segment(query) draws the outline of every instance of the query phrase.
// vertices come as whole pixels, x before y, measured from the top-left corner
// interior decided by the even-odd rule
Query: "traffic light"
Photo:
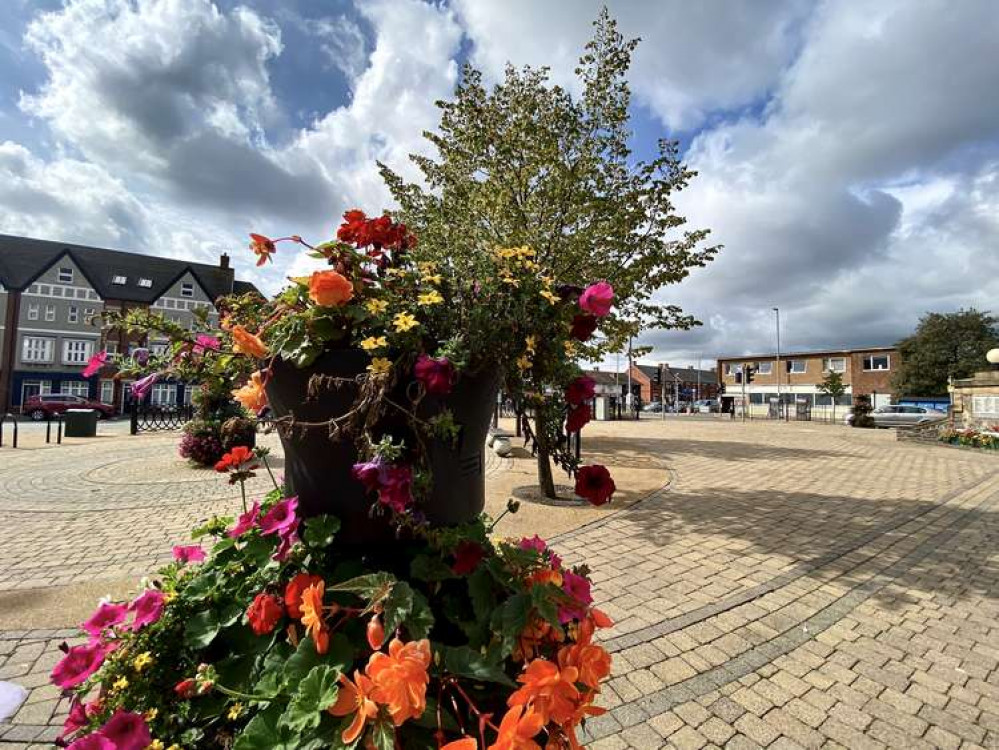
[[[746,366],[745,371],[745,382],[748,384],[752,383],[754,378],[754,368]]]
[[[741,384],[743,380],[743,374],[741,370],[740,371],[736,371],[735,376],[735,380],[736,384]]]
[[[660,385],[662,381],[662,365],[657,365],[657,367],[654,376],[654,382],[656,385]]]
[[[792,361],[788,359],[785,363],[786,372],[789,374],[793,373],[792,372]]]

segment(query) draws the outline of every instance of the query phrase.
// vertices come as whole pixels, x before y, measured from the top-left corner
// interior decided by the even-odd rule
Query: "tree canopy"
[[[985,356],[988,350],[999,346],[999,319],[986,312],[972,308],[951,313],[929,313],[921,318],[915,333],[898,343],[901,362],[892,382],[895,394],[913,396],[930,396],[947,394],[948,377],[955,379],[966,378],[987,367]]]

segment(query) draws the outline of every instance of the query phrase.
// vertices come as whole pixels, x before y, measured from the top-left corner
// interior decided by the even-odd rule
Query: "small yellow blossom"
[[[176,592],[171,591],[164,594],[164,603],[170,604],[176,597]]]
[[[418,304],[422,306],[433,305],[442,303],[444,299],[440,293],[436,290],[432,290],[429,292],[420,294],[417,299]]]
[[[424,283],[434,284],[438,284],[442,283],[442,276],[439,274],[426,274],[421,278]]]
[[[531,354],[535,353],[537,338],[533,335],[526,337],[525,342],[526,349],[527,353]]]
[[[129,683],[127,678],[123,676],[119,678],[113,683],[112,688],[115,691],[120,691],[125,689],[128,687]]]
[[[150,708],[144,712],[144,717],[148,723],[156,719],[158,715],[158,708]]]
[[[553,305],[555,305],[561,300],[558,296],[549,289],[546,289],[542,291],[541,290],[540,295],[547,300]]]
[[[161,740],[157,739],[153,739],[151,743],[147,746],[146,750],[165,750],[165,745]]]
[[[396,313],[393,323],[397,332],[406,332],[420,324],[413,315],[407,312]]]
[[[385,336],[373,337],[375,336],[371,336],[360,342],[361,348],[366,351],[370,351],[381,348],[386,347],[388,344],[387,340]]]
[[[386,276],[401,276],[405,274],[405,271],[402,269],[391,267],[385,270]]]
[[[420,271],[424,274],[429,274],[437,270],[437,264],[434,262],[424,261],[417,264]]]
[[[564,343],[564,349],[567,356],[572,357],[576,355],[577,351],[576,347],[575,342],[566,340]]]
[[[136,672],[141,672],[144,668],[148,666],[153,662],[153,658],[150,652],[143,652],[136,657],[133,661],[133,667]]]
[[[227,715],[230,720],[236,720],[242,715],[243,711],[243,707],[242,703],[237,702],[231,706],[229,710]]]
[[[170,745],[167,749],[168,750],[183,750],[181,746],[175,743]]]
[[[381,375],[386,374],[391,370],[392,362],[388,358],[380,357],[375,357],[367,367],[367,371],[368,371],[375,375]]]
[[[526,260],[522,261],[522,265],[525,269],[533,271],[540,269],[540,264],[533,260]]]
[[[369,299],[365,304],[366,309],[373,315],[378,315],[384,312],[388,307],[388,302],[380,299]]]
[[[532,363],[530,359],[526,353],[520,357],[515,361],[518,367],[521,371],[525,371],[532,368]]]
[[[519,280],[515,278],[511,275],[505,273],[501,277],[501,281],[516,288],[520,286]]]

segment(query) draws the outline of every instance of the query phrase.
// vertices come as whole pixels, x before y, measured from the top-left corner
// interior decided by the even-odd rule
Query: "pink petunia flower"
[[[123,604],[102,603],[92,615],[80,627],[91,636],[98,637],[106,630],[124,622],[128,615],[128,607]]]
[[[259,519],[260,504],[255,501],[250,509],[246,512],[240,515],[233,528],[227,531],[227,536],[235,539],[255,527]]]
[[[604,317],[609,313],[613,302],[614,291],[612,286],[604,280],[591,285],[584,290],[579,299],[579,305],[581,309],[597,317]]]
[[[143,716],[139,714],[118,709],[107,723],[97,733],[110,740],[115,750],[144,750],[152,743],[152,738]]]
[[[204,550],[198,545],[188,545],[184,546],[175,546],[171,549],[175,560],[184,563],[192,563],[203,562],[206,557]]]
[[[298,501],[297,497],[291,497],[280,501],[271,507],[260,520],[259,525],[261,530],[265,535],[276,534],[283,535],[283,531],[296,529],[298,522],[297,511]]]
[[[146,397],[154,384],[159,380],[159,373],[153,373],[131,384],[130,388],[133,399],[140,401]]]
[[[69,713],[64,722],[60,738],[65,738],[86,726],[89,722],[85,706],[82,702],[74,698],[71,704]]]
[[[99,733],[95,733],[80,738],[76,740],[67,747],[67,750],[117,750],[117,747],[113,741]]]
[[[155,589],[148,589],[131,603],[129,609],[136,614],[131,626],[132,631],[138,630],[145,626],[156,622],[161,617],[165,604],[165,597],[162,591]]]
[[[547,543],[536,534],[531,538],[524,537],[520,541],[518,545],[520,549],[529,550],[533,550],[541,554],[547,549]]]
[[[564,605],[559,608],[559,618],[562,623],[566,623],[574,619],[581,619],[585,616],[587,607],[592,603],[591,584],[587,578],[568,571],[564,571],[562,588],[567,595],[572,598],[574,603]]]
[[[292,548],[299,540],[298,532],[293,528],[288,528],[279,533],[279,543],[272,557],[275,561],[282,562],[287,558]]]
[[[195,340],[194,353],[201,354],[206,350],[215,351],[219,351],[221,344],[219,339],[213,336],[206,334],[198,334]]]
[[[93,642],[71,648],[64,657],[54,668],[51,674],[51,682],[64,690],[73,688],[81,684],[99,669],[108,651],[107,647],[103,644],[98,642]]]
[[[83,378],[89,378],[97,374],[107,362],[109,355],[107,351],[102,351],[89,358],[87,365],[81,374]]]
[[[428,394],[437,395],[446,395],[451,392],[455,379],[455,369],[451,362],[445,357],[433,358],[425,354],[420,354],[414,368],[414,374],[417,379],[425,388]]]

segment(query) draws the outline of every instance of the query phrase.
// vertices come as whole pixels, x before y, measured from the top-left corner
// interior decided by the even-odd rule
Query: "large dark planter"
[[[447,397],[426,397],[421,404],[418,415],[425,420],[450,407],[456,422],[462,426],[460,438],[455,448],[432,439],[427,444],[435,484],[428,499],[418,507],[432,525],[451,525],[472,520],[484,509],[483,449],[499,382],[494,372],[478,376],[461,378]],[[285,455],[285,481],[291,494],[298,496],[300,516],[307,517],[324,514],[337,515],[342,523],[341,539],[350,544],[366,544],[389,539],[393,533],[384,517],[372,518],[370,512],[374,499],[351,474],[352,466],[359,460],[352,435],[331,441],[326,427],[282,430],[281,439]],[[355,382],[323,389],[313,401],[307,398],[309,379],[315,374],[352,379],[363,373],[371,358],[356,349],[326,352],[311,366],[302,370],[282,360],[275,360],[266,390],[274,418],[290,415],[301,422],[323,422],[348,412],[359,390]],[[387,412],[383,419],[384,429],[414,445],[400,421]],[[402,388],[393,399],[399,404],[406,396]]]

